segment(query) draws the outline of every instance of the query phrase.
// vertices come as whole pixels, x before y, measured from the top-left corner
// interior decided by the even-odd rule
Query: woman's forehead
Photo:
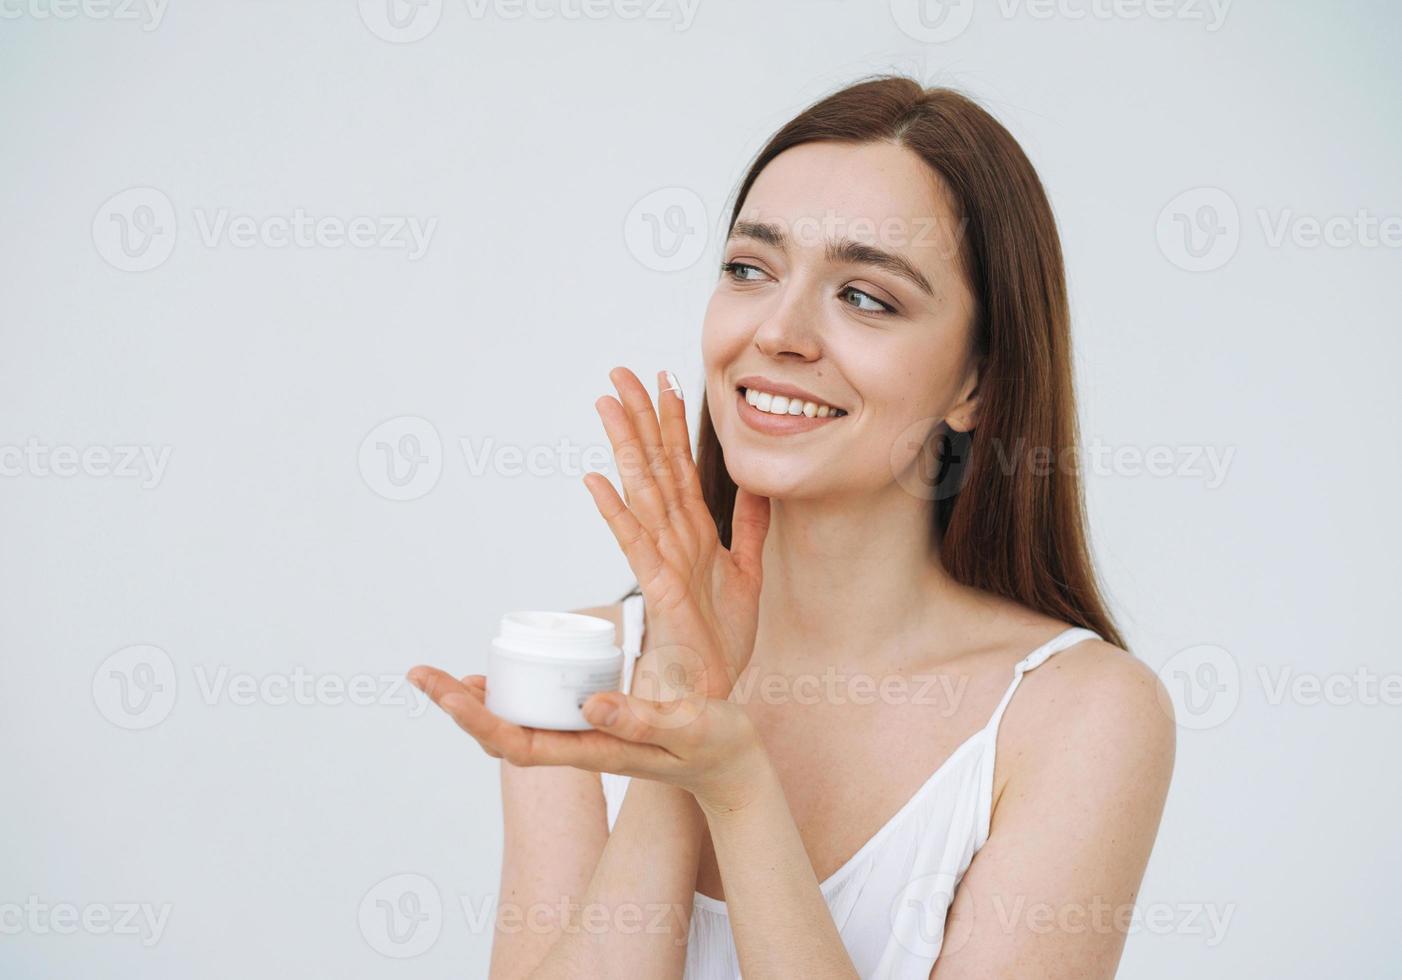
[[[906,254],[915,262],[949,262],[957,251],[961,228],[938,176],[918,155],[904,147],[888,142],[855,144],[821,142],[798,145],[780,154],[765,167],[754,181],[738,216],[737,227],[764,224],[779,230],[770,243],[783,239],[784,246],[815,247],[847,239]]]
[[[878,224],[888,219],[914,220],[923,217],[953,217],[946,194],[941,193],[941,180],[916,153],[890,142],[851,144],[826,141],[802,144],[782,152],[761,171],[748,193],[740,216],[751,219],[764,218],[776,219],[821,218],[830,215],[854,223],[860,218]]]

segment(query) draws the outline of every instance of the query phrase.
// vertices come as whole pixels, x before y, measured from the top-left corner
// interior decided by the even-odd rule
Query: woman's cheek
[[[732,300],[717,295],[713,297],[707,308],[703,322],[701,343],[703,362],[708,375],[725,370],[744,351],[750,331],[746,327],[741,311]]]

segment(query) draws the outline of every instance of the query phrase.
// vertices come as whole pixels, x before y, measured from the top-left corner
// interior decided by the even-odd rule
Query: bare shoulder
[[[1160,679],[1148,665],[1123,649],[1100,639],[1088,639],[1062,650],[1028,673],[1006,712],[1002,742],[1013,748],[1008,774],[1014,777],[1024,768],[1049,772],[1077,766],[1113,783],[1131,778],[1140,783],[1162,783],[1165,788],[1172,770],[1176,743],[1176,727],[1170,699]]]
[[[1170,700],[1160,678],[1147,664],[1123,649],[1101,639],[1090,639],[1074,645],[1047,660],[1035,673],[1043,673],[1042,701],[1071,700],[1081,710],[1071,713],[1075,730],[1133,739],[1174,741],[1175,721]]]

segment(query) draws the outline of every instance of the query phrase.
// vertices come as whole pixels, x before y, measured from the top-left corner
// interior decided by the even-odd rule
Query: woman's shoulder
[[[1157,701],[1161,685],[1154,671],[1128,651],[1095,635],[1073,638],[1026,678],[1029,686],[1034,674],[1043,674],[1041,687],[1057,688],[1065,684],[1074,686],[1082,698],[1145,706],[1146,698]],[[989,597],[992,627],[989,631],[995,639],[991,645],[1006,656],[1020,660],[1080,626],[1040,612],[1007,599]],[[1049,694],[1065,694],[1052,690]]]
[[[1111,743],[1172,766],[1176,727],[1171,701],[1155,670],[1127,650],[1098,636],[1073,637],[1025,673],[1000,725],[1000,741],[1013,747],[1008,757],[1018,760],[1017,768],[1064,764],[1068,747],[1100,752]],[[1000,663],[1018,662],[1075,629],[1076,625],[1007,600],[988,599],[985,610],[996,627],[990,628]]]
[[[1002,723],[1004,740],[1016,746],[1008,776],[1015,779],[1020,771],[1040,770],[1044,775],[1061,769],[1084,768],[1088,761],[1108,785],[1133,779],[1151,779],[1156,773],[1166,780],[1172,769],[1176,743],[1176,722],[1170,697],[1157,673],[1146,663],[1119,646],[1096,636],[1073,641],[1026,673]],[[1056,635],[1073,628],[1071,624],[1061,624]]]
[[[1171,701],[1157,673],[1146,663],[1124,649],[1099,637],[1090,637],[1074,642],[1044,663],[1037,673],[1045,671],[1038,686],[1043,688],[1037,700],[1071,702],[1105,725],[1141,730],[1173,731],[1175,723]]]

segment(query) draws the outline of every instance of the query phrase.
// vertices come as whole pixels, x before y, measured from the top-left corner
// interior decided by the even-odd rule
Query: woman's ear
[[[976,427],[978,419],[978,398],[979,380],[982,368],[982,359],[978,359],[971,367],[964,380],[959,399],[946,415],[944,420],[951,430],[961,432],[970,432]]]

